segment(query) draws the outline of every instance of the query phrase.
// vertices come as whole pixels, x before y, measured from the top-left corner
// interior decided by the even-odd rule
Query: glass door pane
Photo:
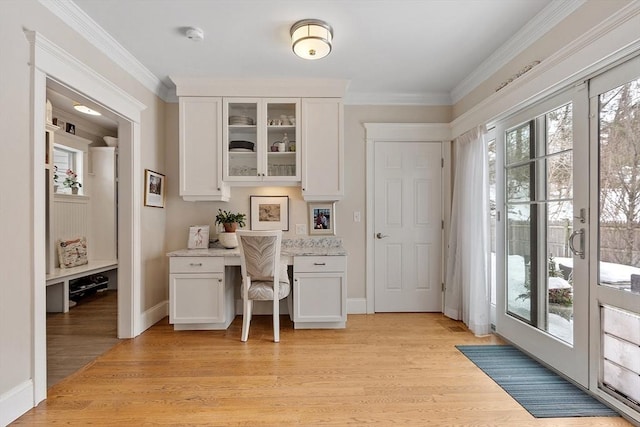
[[[268,102],[266,107],[267,111],[267,177],[294,177],[299,176],[296,152],[297,151],[296,142],[298,117],[296,117],[296,102]]]
[[[572,232],[573,210],[573,159],[572,155],[573,135],[572,104],[568,103],[543,114],[531,121],[507,131],[505,136],[507,224],[507,313],[568,343],[573,343],[572,256],[569,251],[569,238]]]
[[[599,95],[599,244],[599,284],[630,293],[640,294],[640,78]]]
[[[609,84],[612,89],[594,88],[598,111],[597,134],[597,147],[598,165],[597,270],[594,297],[600,312],[600,322],[593,327],[599,330],[599,357],[598,388],[636,411],[640,411],[640,85],[637,66],[640,62],[637,58],[605,75],[596,83]],[[628,81],[622,85],[619,81]]]
[[[258,104],[248,100],[246,101],[228,102],[226,118],[227,132],[226,150],[228,162],[227,163],[227,177],[231,179],[240,180],[255,180],[258,174]]]

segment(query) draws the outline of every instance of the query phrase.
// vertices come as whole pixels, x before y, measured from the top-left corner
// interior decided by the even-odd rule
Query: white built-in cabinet
[[[222,151],[223,155],[223,179],[231,185],[259,185],[263,183],[282,185],[299,185],[301,179],[300,160],[300,134],[299,130],[300,98],[224,98]]]
[[[193,329],[227,329],[235,317],[234,296],[234,289],[232,283],[227,284],[225,278],[224,257],[170,257],[170,304],[169,321],[176,330]]]
[[[222,181],[222,170],[223,166],[221,145],[222,137],[222,97],[179,97],[179,176],[180,194],[184,200],[193,201],[228,201],[230,197],[229,185]]]
[[[300,186],[304,201],[337,201],[344,197],[343,95],[347,83],[343,81],[262,81],[191,79],[172,78],[176,83],[179,100],[179,141],[180,195],[188,201],[230,201],[230,186]],[[288,143],[280,144],[286,132]],[[254,144],[244,146],[242,140]]]
[[[46,222],[45,226],[46,232],[46,274],[51,273],[56,267],[57,254],[56,249],[56,243],[52,231],[53,226],[52,219],[54,192],[54,177],[55,173],[53,155],[53,148],[55,141],[55,132],[60,129],[58,126],[46,123],[45,128],[45,190],[46,195],[45,208],[45,214]]]
[[[341,200],[344,196],[344,156],[343,123],[343,104],[341,98],[302,98],[301,124],[303,145],[302,186],[302,194],[305,201],[332,201]]]
[[[89,179],[91,186],[90,218],[91,226],[91,258],[97,260],[117,260],[117,188],[118,184],[117,171],[117,147],[91,147],[89,151],[90,164]]]
[[[293,275],[294,279],[292,295],[294,299],[293,306],[293,320],[295,329],[328,328],[345,328],[347,315],[346,256],[295,256],[294,260]]]

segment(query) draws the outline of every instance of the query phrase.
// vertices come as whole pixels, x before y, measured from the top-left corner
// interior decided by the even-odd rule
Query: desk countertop
[[[281,253],[282,256],[337,256],[348,255],[342,244],[342,239],[337,237],[311,237],[305,238],[283,239]],[[208,249],[181,249],[167,253],[168,257],[185,257],[189,256],[202,257],[229,257],[240,256],[240,252],[238,248],[226,249],[216,242],[211,244]]]

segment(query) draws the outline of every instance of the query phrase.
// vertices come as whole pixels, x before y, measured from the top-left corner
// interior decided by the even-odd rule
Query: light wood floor
[[[350,315],[346,330],[292,330],[289,320],[282,316],[281,343],[273,343],[269,316],[254,316],[247,344],[240,342],[241,318],[237,317],[227,331],[174,331],[165,319],[135,339],[123,341],[81,371],[50,388],[48,399],[16,421],[15,425],[126,425],[279,426],[292,425],[470,426],[630,426],[621,418],[587,418],[535,419],[454,347],[458,344],[491,344],[501,342],[495,337],[476,338],[461,325],[438,314],[377,314],[373,315]]]
[[[47,313],[47,385],[50,387],[88,364],[118,343],[117,334],[117,291],[109,290],[92,295],[82,299],[68,313]]]

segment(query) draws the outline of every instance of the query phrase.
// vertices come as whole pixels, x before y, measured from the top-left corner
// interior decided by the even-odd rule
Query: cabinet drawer
[[[170,257],[170,273],[192,273],[215,272],[224,272],[224,257]]]
[[[346,256],[296,256],[294,259],[294,272],[343,272],[346,268]]]

